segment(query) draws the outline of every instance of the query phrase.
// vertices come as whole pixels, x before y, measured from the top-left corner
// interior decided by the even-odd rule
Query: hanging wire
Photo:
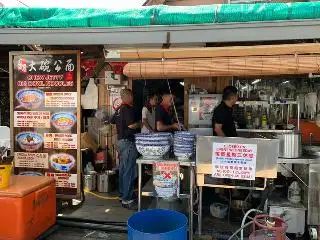
[[[177,112],[174,100],[172,97],[172,103],[176,119],[178,123],[179,127],[179,129],[177,130],[181,131],[181,127]],[[169,80],[170,79],[166,78],[167,83],[170,94],[172,95],[171,87],[170,86]],[[162,67],[163,75],[165,78],[164,71],[164,64],[165,60],[166,59],[162,58],[162,63],[163,69]]]

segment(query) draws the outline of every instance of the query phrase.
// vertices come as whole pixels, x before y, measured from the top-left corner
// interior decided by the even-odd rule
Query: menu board
[[[212,165],[212,177],[219,178],[224,178],[244,180],[255,180],[256,172],[257,145],[258,144],[247,144],[225,143],[221,143],[213,142]]]
[[[14,155],[15,173],[23,175],[50,176],[56,178],[57,196],[63,198],[67,198],[79,196],[80,192],[80,120],[80,55],[78,51],[56,51],[51,52],[18,52],[10,53],[10,77],[11,119],[11,141],[12,151]]]

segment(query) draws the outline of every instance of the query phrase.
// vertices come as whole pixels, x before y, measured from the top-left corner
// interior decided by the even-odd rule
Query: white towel
[[[81,104],[84,110],[85,109],[97,109],[98,107],[98,88],[94,82],[94,78],[90,78],[89,82],[85,91],[85,94],[81,96]]]
[[[307,94],[305,100],[305,104],[308,118],[314,119],[316,115],[317,110],[317,106],[318,100],[317,94],[316,92],[312,92]]]

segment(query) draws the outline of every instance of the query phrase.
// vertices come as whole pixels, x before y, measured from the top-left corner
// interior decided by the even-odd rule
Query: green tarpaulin
[[[114,11],[106,9],[73,9],[51,8],[4,8],[0,9],[0,27],[42,28],[66,28],[89,27],[122,27],[156,25],[204,24],[209,24],[243,22],[270,21],[311,19],[316,19],[320,18],[320,2],[300,2],[296,3],[270,3],[248,4],[229,4],[179,7],[159,5],[157,6],[143,7],[136,9],[121,11]]]

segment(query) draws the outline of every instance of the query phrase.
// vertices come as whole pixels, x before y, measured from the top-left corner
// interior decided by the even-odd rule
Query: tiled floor
[[[77,218],[108,222],[109,221],[115,222],[126,223],[128,218],[135,212],[123,208],[118,200],[109,200],[101,198],[88,194],[86,194],[86,199],[84,203],[80,206],[67,207],[63,208],[59,211],[61,217],[66,217]],[[110,232],[97,231],[77,228],[63,227],[59,227],[49,236],[42,239],[51,240],[70,240],[87,239],[91,240],[95,239],[97,240],[101,239],[112,240],[120,240],[127,239],[127,234],[122,234]],[[110,195],[98,193],[101,197],[115,197],[114,193]]]
[[[108,222],[108,221],[126,223],[128,219],[135,212],[123,208],[118,200],[109,200],[86,194],[86,200],[81,207],[65,208],[61,210],[62,216]],[[127,239],[127,234],[122,234],[111,232],[96,231],[92,230],[66,227],[60,227],[50,235],[43,239],[52,240],[69,240],[84,239],[95,240],[103,239],[118,240]],[[212,239],[227,239],[239,226],[239,224],[229,224],[228,221],[221,221],[210,216],[208,205],[205,204],[204,209],[203,234],[212,236]],[[183,211],[187,211],[187,205],[185,201],[181,202],[167,202],[159,200],[158,205],[159,208],[165,208]],[[151,198],[143,198],[142,204],[143,209],[156,207],[156,201]],[[99,193],[99,195],[103,197],[114,197],[114,194],[108,195]],[[194,223],[196,226],[196,215]]]
[[[63,214],[63,216],[77,218],[88,219],[102,221],[123,222],[127,222],[127,219],[135,212],[123,208],[118,200],[108,200],[101,198],[88,194],[86,194],[85,200],[81,207],[67,208],[63,209],[59,212]],[[108,194],[96,193],[100,196],[105,197],[115,197],[115,194],[111,194],[107,195]]]

